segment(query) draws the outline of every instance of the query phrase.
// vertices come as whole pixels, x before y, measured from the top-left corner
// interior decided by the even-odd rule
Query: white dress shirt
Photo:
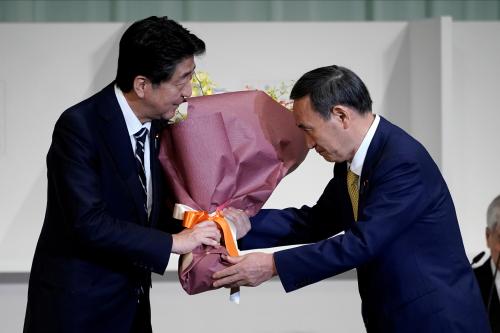
[[[133,153],[135,156],[136,142],[134,135],[142,128],[147,128],[149,134],[151,127],[151,122],[141,123],[133,111],[130,107],[122,91],[115,85],[114,90],[119,104],[125,120],[129,136]],[[147,188],[147,205],[148,217],[151,211],[152,201],[152,184],[150,164],[150,151],[149,136],[150,135],[146,136],[144,154],[144,164]]]
[[[358,189],[359,187],[359,182],[361,178],[361,174],[368,149],[373,138],[380,121],[380,117],[377,115],[375,115],[375,118],[369,129],[366,134],[360,146],[356,152],[351,162],[348,166],[352,172],[359,176],[358,181]]]

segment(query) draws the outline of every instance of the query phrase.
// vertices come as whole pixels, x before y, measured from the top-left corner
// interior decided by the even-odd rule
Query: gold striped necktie
[[[359,191],[358,186],[358,182],[359,176],[357,175],[349,169],[347,175],[347,185],[348,191],[351,201],[354,217],[355,221],[357,221],[358,209]]]

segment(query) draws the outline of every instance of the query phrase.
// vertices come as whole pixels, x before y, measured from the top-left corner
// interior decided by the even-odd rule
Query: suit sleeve
[[[430,182],[424,178],[420,163],[410,162],[402,156],[398,156],[390,161],[386,161],[384,169],[379,171],[378,177],[374,179],[373,189],[369,195],[361,219],[343,234],[316,243],[274,253],[275,264],[282,283],[287,292],[294,290],[367,263],[381,253],[387,245],[411,226],[428,206],[429,195],[425,194],[430,187],[424,183]]]
[[[252,228],[248,234],[239,241],[239,247],[244,250],[251,249],[310,243],[325,239],[334,235],[342,231],[346,228],[345,220],[331,213],[335,209],[335,205],[331,202],[336,202],[335,185],[336,180],[332,179],[315,205],[311,207],[303,205],[300,209],[294,208],[289,208],[281,210],[275,209],[264,209],[251,219]]]
[[[66,112],[59,120],[55,127],[51,148],[47,157],[49,180],[56,193],[51,194],[60,202],[57,206],[61,208],[64,223],[63,227],[68,230],[71,237],[78,248],[105,256],[114,258],[118,261],[127,263],[143,269],[162,274],[165,270],[168,263],[172,245],[172,236],[164,232],[139,225],[133,221],[122,220],[109,215],[106,209],[106,202],[102,196],[100,177],[105,175],[100,174],[102,161],[97,156],[96,144],[86,121],[75,114],[79,112]]]

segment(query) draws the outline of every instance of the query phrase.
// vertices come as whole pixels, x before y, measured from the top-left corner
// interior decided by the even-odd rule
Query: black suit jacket
[[[148,298],[152,272],[163,274],[168,262],[172,245],[172,235],[165,231],[176,232],[180,229],[170,223],[170,213],[164,206],[166,191],[157,158],[159,126],[156,122],[152,123],[150,140],[153,193],[152,211],[149,220],[143,206],[141,189],[132,148],[125,121],[116,98],[112,83],[100,92],[65,111],[56,122],[47,159],[48,192],[46,214],[34,256],[30,278],[24,332],[129,332],[136,310],[139,296]]]
[[[493,282],[493,273],[491,269],[491,256],[485,263],[478,267],[474,269],[474,272],[478,281],[485,307],[487,308],[490,294],[490,290]],[[493,293],[491,303],[489,311],[489,318],[491,326],[493,333],[500,333],[500,303],[499,299],[498,292],[494,286]]]

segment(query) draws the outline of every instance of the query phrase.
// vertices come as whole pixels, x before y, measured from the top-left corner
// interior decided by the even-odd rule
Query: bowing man
[[[308,146],[334,165],[334,174],[315,206],[277,210],[261,210],[252,220],[252,229],[239,243],[241,249],[263,248],[294,244],[307,244],[273,253],[251,253],[244,256],[226,259],[235,265],[214,274],[215,286],[255,286],[277,275],[287,293],[352,269],[357,268],[358,286],[362,304],[362,316],[368,332],[489,332],[486,315],[477,284],[465,253],[454,206],[449,190],[438,168],[424,147],[407,133],[381,116],[372,113],[372,100],[364,82],[348,68],[334,65],[315,69],[303,75],[292,88],[291,97],[294,101],[293,112],[297,126],[303,130]],[[245,220],[246,216],[242,213],[232,218]]]

